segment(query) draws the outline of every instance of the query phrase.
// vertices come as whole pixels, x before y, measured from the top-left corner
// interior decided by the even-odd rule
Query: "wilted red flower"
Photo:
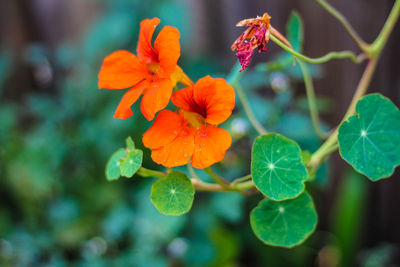
[[[127,51],[121,50],[115,52],[105,58],[98,76],[98,87],[109,89],[125,89],[131,87],[124,95],[115,112],[114,117],[122,119],[129,118],[132,114],[131,107],[143,93],[141,108],[142,113],[148,120],[152,120],[157,112],[166,107],[169,102],[173,88],[178,81],[190,87],[193,83],[184,73],[177,63],[180,56],[179,32],[176,28],[169,26],[165,26],[160,32],[155,40],[153,48],[151,41],[155,28],[161,21],[157,18],[143,20],[140,24],[140,28],[139,39],[137,47],[137,56]]]
[[[181,110],[177,113],[168,110],[164,110],[159,113],[150,129],[143,136],[143,145],[152,149],[151,157],[154,161],[167,167],[173,167],[188,164],[191,158],[191,164],[196,168],[205,168],[223,159],[225,155],[225,151],[231,146],[231,136],[226,130],[215,127],[219,124],[225,121],[231,114],[235,104],[235,94],[233,89],[225,80],[220,78],[217,79],[207,76],[198,81],[194,86],[185,88],[173,94],[171,100]]]
[[[264,51],[269,51],[266,47],[266,43],[268,43],[270,34],[275,36],[286,44],[291,47],[290,43],[275,29],[270,25],[270,21],[271,17],[266,12],[262,17],[258,16],[254,18],[245,19],[237,23],[236,26],[240,27],[244,26],[248,27],[235,41],[230,48],[234,51],[236,50],[236,54],[242,67],[241,72],[248,67],[253,56],[253,51],[256,47],[260,53]]]

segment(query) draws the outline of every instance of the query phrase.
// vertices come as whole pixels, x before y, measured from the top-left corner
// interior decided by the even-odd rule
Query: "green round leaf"
[[[250,216],[250,220],[251,226],[255,234],[260,240],[269,245],[287,247],[292,247],[301,244],[315,229],[317,222],[317,214],[312,200],[307,192],[303,192],[298,198],[277,202],[269,199],[265,199],[259,202],[258,206],[251,211]]]
[[[306,168],[302,162],[301,150],[297,143],[290,139],[275,133],[269,134],[257,137],[253,146],[252,152],[251,171],[252,177],[257,188],[270,199],[277,200],[282,200],[296,197],[304,191],[304,182],[308,176]]]
[[[138,170],[141,166],[142,165],[143,153],[141,150],[136,149],[126,154],[128,155],[126,157],[123,161],[120,166],[121,176],[124,176],[128,178],[132,177]]]
[[[162,213],[166,215],[174,215],[178,216],[188,212],[191,208],[194,199],[194,195],[195,191],[193,186],[190,180],[186,174],[176,171],[172,171],[167,177],[159,180],[152,185],[151,201],[156,208]]]
[[[106,166],[106,177],[109,181],[118,179],[120,176],[120,172],[121,158],[122,160],[125,156],[125,150],[122,148],[113,153],[108,162]]]
[[[379,94],[371,94],[364,97],[357,103],[356,110],[357,115],[352,116],[340,126],[338,138],[340,154],[342,158],[348,162],[355,170],[365,175],[373,181],[388,177],[394,172],[394,168],[400,164],[400,110],[388,99]]]

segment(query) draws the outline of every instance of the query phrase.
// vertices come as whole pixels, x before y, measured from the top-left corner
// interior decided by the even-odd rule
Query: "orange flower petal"
[[[194,97],[195,102],[201,107],[200,110],[205,109],[206,116],[205,118],[206,122],[215,125],[217,125],[223,122],[230,116],[235,105],[235,94],[234,90],[224,79],[220,78],[213,78],[209,76],[200,79],[193,87]]]
[[[196,112],[196,108],[197,104],[194,102],[193,95],[193,87],[186,87],[174,93],[171,98],[172,103],[176,106],[184,110],[192,112]]]
[[[168,77],[176,70],[177,62],[180,56],[180,46],[179,42],[180,34],[178,30],[174,27],[169,26],[165,26],[160,32],[157,37],[154,44],[155,49],[158,54],[158,59],[166,77]]]
[[[141,104],[141,109],[142,113],[149,121],[154,119],[155,113],[165,108],[168,104],[172,93],[173,87],[172,82],[168,79],[160,79],[162,80],[157,80],[151,83],[150,86],[144,93]]]
[[[176,138],[178,134],[182,129],[184,122],[183,118],[178,114],[168,110],[162,110],[157,116],[153,124],[143,135],[142,141],[145,147],[153,149],[156,149],[161,147],[172,142]]]
[[[195,144],[195,148],[194,153],[192,159],[192,163],[193,167],[202,169],[222,160],[224,158],[226,150],[231,146],[232,139],[229,133],[224,129],[219,128],[209,125],[203,127],[196,131],[194,139]]]
[[[177,137],[170,143],[158,149],[153,149],[151,155],[153,161],[166,167],[174,167],[184,165],[188,163],[194,151],[194,143],[193,128],[186,127],[183,131],[181,131]]]
[[[139,62],[138,58],[133,54],[127,51],[123,50],[118,50],[105,58],[103,62],[102,66],[98,75],[99,80],[98,83],[98,88],[115,89],[123,89],[128,88],[134,85],[140,81],[144,79],[146,71],[145,66]]]
[[[131,110],[131,106],[135,103],[142,93],[145,88],[149,86],[148,82],[144,80],[133,87],[126,92],[122,98],[114,114],[114,118],[125,119],[126,119],[132,116],[133,114]]]
[[[137,54],[140,60],[145,63],[148,64],[153,63],[157,63],[158,59],[157,54],[154,48],[152,47],[151,42],[154,31],[156,27],[160,22],[160,18],[154,18],[152,19],[145,19],[141,21],[140,26],[139,39],[137,47]]]

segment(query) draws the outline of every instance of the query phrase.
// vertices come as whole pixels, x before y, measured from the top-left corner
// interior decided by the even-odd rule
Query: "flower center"
[[[160,68],[160,64],[156,63],[149,63],[151,64],[147,64],[147,68],[152,75],[154,75],[158,72]]]
[[[199,114],[198,113],[181,110],[181,113],[187,122],[194,128],[199,128],[205,124],[205,119]]]

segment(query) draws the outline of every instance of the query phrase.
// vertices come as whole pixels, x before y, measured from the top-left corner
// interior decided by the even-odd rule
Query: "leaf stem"
[[[354,114],[355,112],[356,105],[359,99],[366,93],[376,67],[378,59],[374,58],[370,59],[367,65],[359,83],[358,86],[346,113],[338,126],[335,130],[330,136],[321,146],[317,151],[313,153],[310,162],[307,164],[311,167],[315,169],[319,167],[325,157],[334,151],[336,151],[331,148],[336,145],[337,145],[338,129],[343,122],[347,120],[350,116]]]
[[[167,173],[162,172],[148,169],[143,167],[140,167],[138,171],[137,170],[137,174],[143,177],[150,177],[163,178],[167,176]]]
[[[196,190],[199,191],[218,192],[222,192],[227,191],[226,189],[222,187],[218,184],[205,183],[199,179],[191,179],[191,181]]]
[[[351,59],[354,63],[360,63],[363,59],[363,57],[357,57],[353,52],[349,51],[330,52],[327,54],[321,57],[316,58],[312,58],[305,56],[301,53],[297,52],[289,47],[273,35],[270,35],[270,39],[274,42],[279,46],[296,57],[306,62],[313,64],[319,64],[327,62],[332,59],[343,59],[347,58]]]
[[[369,53],[370,49],[370,45],[365,42],[358,34],[351,25],[345,17],[336,9],[327,2],[324,0],[316,0],[324,9],[340,22],[350,36],[364,52]]]
[[[248,174],[248,175],[238,178],[231,182],[232,187],[233,186],[239,183],[241,183],[251,179],[252,178],[251,174]]]
[[[249,180],[249,181],[238,183],[234,185],[231,185],[232,188],[242,191],[244,190],[248,190],[254,188],[255,186],[255,185],[253,181],[254,180]]]
[[[251,109],[249,103],[245,94],[239,82],[236,82],[235,86],[237,94],[239,98],[243,108],[251,124],[257,131],[260,135],[268,134],[267,133],[267,131],[261,124],[257,119]]]
[[[251,175],[250,174],[240,178],[235,179],[234,182],[230,183],[223,178],[214,173],[210,166],[209,168],[204,169],[216,183],[208,183],[204,182],[196,176],[190,179],[193,185],[197,191],[220,192],[238,192],[246,196],[250,193],[245,191],[256,187],[251,179]],[[148,169],[143,167],[138,170],[137,174],[143,177],[164,178],[167,176],[167,173]],[[188,165],[189,171],[191,167]]]
[[[367,90],[373,75],[375,71],[378,59],[371,59],[368,63],[364,72],[357,87],[356,91],[353,97],[348,109],[341,122],[341,123],[348,119],[348,117],[354,114],[355,112],[356,105],[359,99],[365,94]]]
[[[252,180],[238,183],[234,184],[227,182],[225,179],[214,173],[211,167],[209,167],[204,169],[205,172],[210,175],[210,176],[217,184],[211,186],[213,184],[207,184],[203,182],[199,183],[199,181],[195,182],[197,185],[201,185],[201,189],[205,191],[207,191],[207,186],[210,185],[208,188],[212,190],[212,191],[216,190],[225,191],[235,191],[240,193],[246,196],[250,193],[245,191],[252,188],[255,186]],[[242,178],[238,178],[240,179],[244,178],[243,176]],[[219,188],[217,187],[215,186],[219,186]]]
[[[187,165],[187,168],[190,174],[193,178],[194,179],[200,180],[195,171],[193,167],[189,162]]]
[[[207,167],[209,168],[205,168],[204,171],[219,185],[223,188],[229,191],[230,190],[229,183],[224,179],[218,175],[214,173],[214,172],[211,167]]]
[[[321,129],[318,110],[316,105],[315,92],[311,76],[309,73],[307,66],[303,61],[299,60],[299,64],[302,71],[305,85],[308,103],[313,126],[316,133],[321,139],[325,139],[328,137],[326,133],[324,133]]]
[[[227,81],[231,86],[235,88],[240,101],[244,111],[249,120],[251,125],[256,129],[258,133],[262,135],[267,133],[267,131],[256,118],[250,107],[248,100],[239,82],[239,81],[241,77],[244,73],[244,71],[240,72],[241,67],[239,63],[236,63],[232,68],[230,72],[227,77]]]
[[[379,55],[386,43],[400,15],[400,0],[396,0],[396,1],[380,33],[376,39],[372,44],[372,55],[376,55],[375,56]]]
[[[229,184],[229,183],[222,186],[221,184],[217,184],[207,183],[202,181],[198,179],[191,179],[193,185],[194,185],[195,189],[199,191],[220,192],[238,192],[244,195],[246,195],[250,192],[246,192],[246,191],[254,188],[255,186],[253,180],[250,180],[233,184],[233,183]]]

